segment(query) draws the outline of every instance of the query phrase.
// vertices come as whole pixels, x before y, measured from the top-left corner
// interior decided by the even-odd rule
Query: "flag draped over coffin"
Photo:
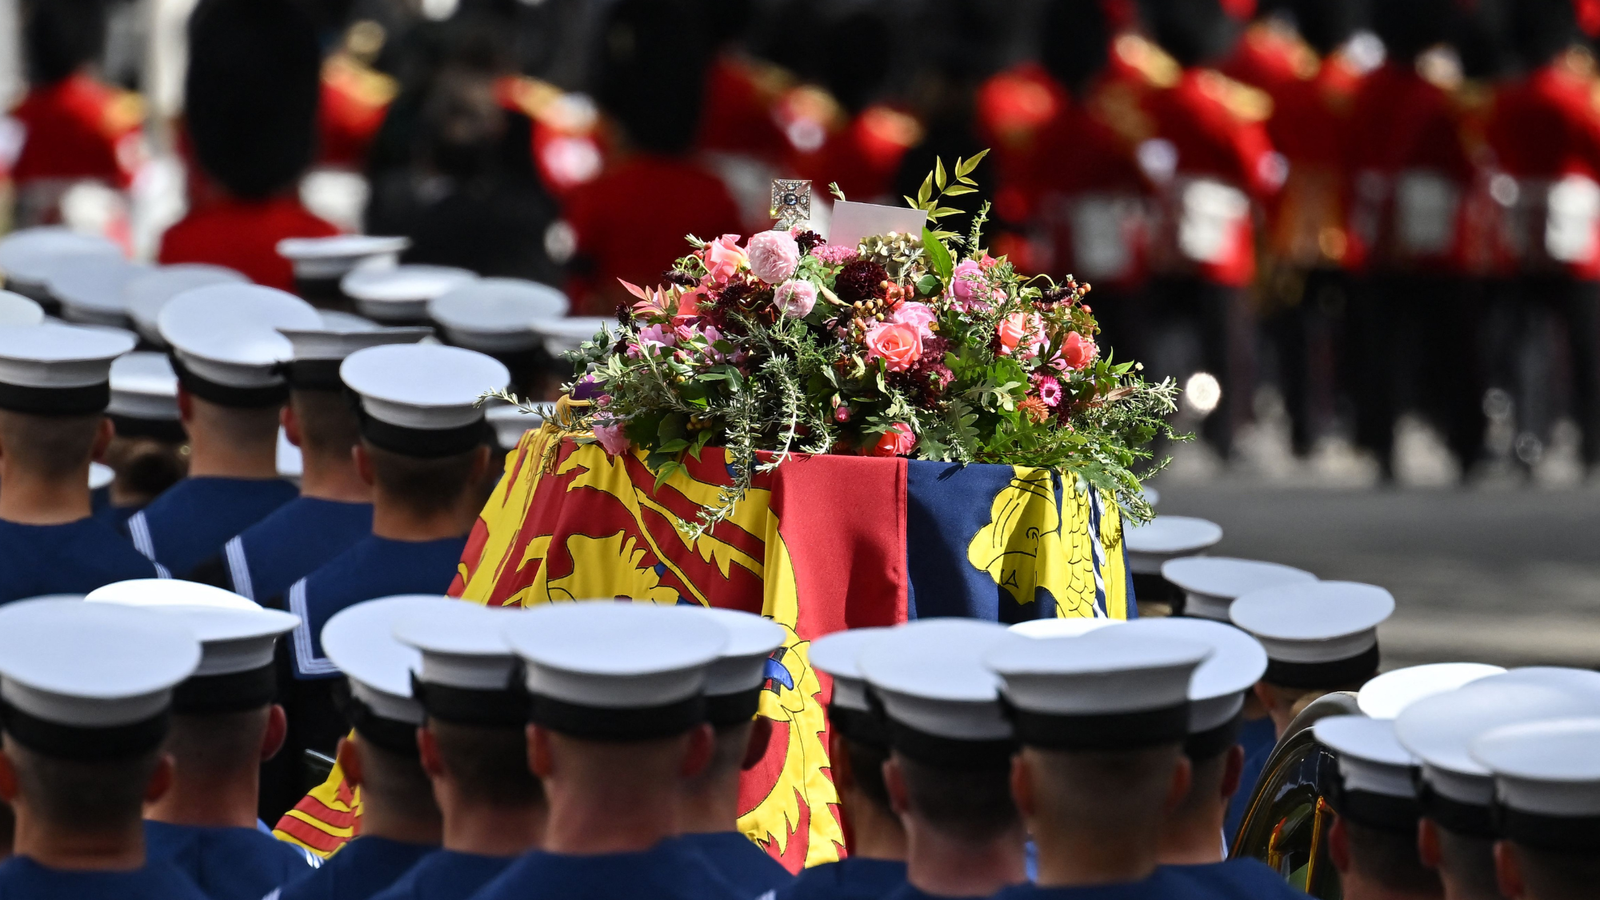
[[[845,841],[827,761],[825,703],[831,684],[808,664],[809,641],[842,628],[891,625],[915,617],[962,615],[1011,622],[1045,616],[1126,618],[1130,605],[1118,509],[1069,474],[1046,469],[839,456],[795,457],[756,477],[732,515],[692,543],[678,529],[733,481],[722,450],[709,449],[659,486],[638,455],[609,456],[596,444],[579,444],[551,428],[529,432],[507,458],[505,474],[475,525],[451,593],[476,602],[508,607],[612,597],[664,604],[692,603],[757,612],[786,627],[786,644],[770,659],[759,714],[773,721],[773,736],[766,757],[743,779],[739,828],[792,869],[839,858]],[[332,778],[287,815],[277,834],[326,854],[348,837],[359,800]]]

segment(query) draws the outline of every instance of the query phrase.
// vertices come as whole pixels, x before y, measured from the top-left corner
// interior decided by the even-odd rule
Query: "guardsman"
[[[189,183],[189,213],[163,235],[158,257],[162,263],[209,263],[233,268],[259,284],[290,291],[294,286],[290,265],[274,249],[283,238],[333,236],[339,229],[305,209],[297,194],[299,179],[313,158],[321,57],[313,22],[292,0],[204,0],[190,18],[188,67],[185,78],[185,130],[195,164]]]
[[[925,619],[893,629],[864,647],[857,661],[873,694],[881,703],[891,751],[883,773],[892,803],[907,833],[907,882],[885,896],[897,900],[924,900],[936,897],[989,897],[1002,888],[1026,882],[1026,835],[1010,789],[1011,760],[1016,749],[1011,726],[1001,707],[998,678],[981,664],[983,653],[1008,634],[1002,625],[962,618]]]
[[[888,632],[871,628],[858,628],[829,634],[812,642],[809,652],[811,666],[830,676],[833,684],[828,706],[828,752],[834,785],[840,799],[840,816],[850,840],[846,857],[835,862],[812,866],[802,871],[793,885],[779,894],[786,900],[841,897],[871,900],[882,897],[906,882],[907,834],[891,803],[882,770],[889,757],[887,729],[872,711],[858,658],[866,644]]]
[[[4,710],[4,744],[0,754],[0,793],[17,821],[10,858],[0,865],[0,896],[96,900],[206,900],[199,888],[174,866],[147,858],[140,818],[143,804],[159,801],[173,784],[173,762],[162,750],[172,689],[194,672],[201,656],[198,642],[180,622],[150,611],[62,598],[15,604],[0,612],[0,697]]]
[[[1334,581],[1284,584],[1257,589],[1236,599],[1228,611],[1233,624],[1258,639],[1268,652],[1269,666],[1253,691],[1274,727],[1273,741],[1246,758],[1240,789],[1230,803],[1226,833],[1236,834],[1271,751],[1295,715],[1316,698],[1340,690],[1358,690],[1377,674],[1380,659],[1376,628],[1392,614],[1395,600],[1386,590],[1370,585]]]
[[[425,856],[390,886],[375,896],[375,900],[465,900],[504,870],[518,856],[541,845],[546,812],[542,785],[528,768],[526,697],[518,680],[518,662],[501,633],[515,611],[457,602],[428,604],[396,618],[392,630],[397,639],[421,652],[421,665],[412,688],[427,717],[417,736],[421,764],[430,777],[442,820],[441,847]]]
[[[710,0],[703,2],[705,22],[717,51],[707,73],[705,106],[695,147],[701,152],[742,157],[774,169],[782,167],[791,145],[774,111],[779,99],[794,86],[795,77],[778,65],[751,56],[740,43],[749,28],[753,4],[750,0]]]
[[[698,128],[704,89],[705,50],[700,33],[682,29],[684,0],[624,0],[612,9],[605,24],[598,101],[621,130],[626,147],[597,178],[573,190],[563,212],[574,242],[569,294],[577,314],[611,315],[618,303],[632,301],[616,279],[652,286],[684,251],[683,235],[713,236],[743,232],[740,211],[718,177],[686,156]]]
[[[1458,689],[1419,700],[1402,710],[1394,722],[1398,739],[1421,763],[1419,778],[1421,811],[1417,846],[1423,863],[1438,872],[1447,900],[1502,900],[1495,877],[1494,844],[1496,837],[1494,780],[1490,771],[1470,757],[1471,740],[1494,728],[1547,719],[1600,715],[1600,697],[1571,689],[1556,679],[1493,676]]]
[[[1137,599],[1140,617],[1181,614],[1185,607],[1183,591],[1163,576],[1163,564],[1169,560],[1203,553],[1222,539],[1223,529],[1215,523],[1195,517],[1157,515],[1150,523],[1124,525],[1124,548],[1131,584]]]
[[[1416,381],[1426,410],[1438,412],[1448,445],[1464,470],[1477,459],[1483,440],[1482,393],[1478,390],[1474,324],[1480,319],[1470,280],[1464,277],[1474,204],[1469,201],[1477,171],[1464,136],[1457,98],[1462,74],[1443,54],[1428,52],[1447,38],[1454,5],[1448,0],[1399,0],[1373,5],[1373,26],[1385,44],[1386,62],[1363,79],[1350,114],[1351,225],[1347,232],[1352,262],[1367,269],[1354,326],[1358,397],[1357,442],[1374,453],[1386,478],[1391,475],[1398,380]]]
[[[1210,646],[1193,641],[1120,634],[1126,627],[1103,628],[1080,637],[1033,637],[1011,633],[989,648],[982,659],[998,676],[1020,750],[1012,762],[1011,783],[1014,800],[1039,851],[1036,882],[1003,889],[996,898],[1087,898],[1110,895],[1122,898],[1182,898],[1200,895],[1187,880],[1158,866],[1161,832],[1167,817],[1190,788],[1190,766],[1182,751],[1190,719],[1188,685],[1195,670],[1211,652]]]
[[[142,104],[138,96],[100,82],[90,71],[100,56],[105,37],[106,5],[100,0],[33,0],[22,5],[29,92],[8,115],[23,127],[22,144],[10,175],[18,190],[16,223],[26,226],[60,221],[62,196],[77,182],[95,181],[120,191],[129,187],[141,159]]]
[[[1171,88],[1150,95],[1147,105],[1156,127],[1156,140],[1141,147],[1141,158],[1161,186],[1164,213],[1156,246],[1161,279],[1152,288],[1160,314],[1198,330],[1204,373],[1213,379],[1190,390],[1199,409],[1211,406],[1201,431],[1221,457],[1230,455],[1234,429],[1249,418],[1253,395],[1254,317],[1244,293],[1256,275],[1254,211],[1280,184],[1283,172],[1264,125],[1273,107],[1267,94],[1228,78],[1214,68],[1232,46],[1235,27],[1216,0],[1196,0],[1185,3],[1150,3],[1147,10],[1155,39],[1184,69]]]
[[[92,515],[89,477],[90,461],[102,454],[112,438],[111,424],[103,415],[109,396],[109,370],[114,359],[133,349],[133,336],[95,329],[48,324],[0,327],[0,603],[45,594],[84,593],[109,582],[167,574],[131,546],[111,525]]]
[[[137,350],[116,359],[110,369],[110,401],[106,412],[114,427],[114,436],[104,456],[116,474],[110,492],[110,505],[100,513],[118,526],[184,477],[188,466],[183,447],[186,442],[177,400],[177,378],[165,354]]]
[[[168,345],[179,384],[178,404],[191,450],[188,476],[126,521],[124,528],[140,551],[178,577],[185,577],[208,558],[220,553],[229,539],[296,497],[295,485],[278,477],[276,455],[280,410],[290,393],[280,366],[291,357],[292,345],[275,328],[320,328],[321,320],[309,304],[281,291],[254,285],[224,284],[193,289],[168,303],[159,316],[159,328]]]
[[[1501,895],[1510,900],[1569,900],[1590,895],[1594,892],[1596,850],[1600,848],[1594,825],[1600,818],[1600,769],[1593,750],[1600,739],[1600,718],[1591,716],[1522,724],[1495,729],[1475,738],[1469,748],[1473,759],[1493,773],[1500,822],[1499,839],[1495,846],[1496,873]]]
[[[1336,716],[1318,720],[1313,727],[1315,739],[1339,757],[1339,777],[1328,799],[1336,815],[1328,831],[1329,857],[1338,871],[1342,896],[1351,900],[1441,900],[1444,896],[1438,873],[1424,865],[1418,853],[1418,824],[1421,812],[1412,771],[1418,762],[1396,738],[1394,721],[1357,716]]]
[[[270,599],[268,605],[285,607],[303,620],[287,650],[288,678],[283,686],[290,720],[289,750],[297,757],[307,748],[327,753],[343,732],[331,692],[338,667],[324,655],[316,638],[329,618],[353,604],[373,598],[406,594],[444,594],[455,577],[468,532],[485,498],[489,432],[477,403],[483,393],[505,387],[509,376],[504,367],[486,356],[458,348],[410,344],[373,347],[349,355],[340,366],[340,379],[359,399],[360,441],[355,450],[358,473],[372,488],[372,525],[370,533],[288,588],[285,596]]]
[[[784,643],[784,628],[767,618],[735,610],[702,608],[699,613],[725,629],[730,639],[706,673],[706,718],[713,730],[714,752],[705,769],[688,783],[680,811],[680,841],[702,854],[724,879],[752,899],[793,882],[793,876],[784,867],[737,829],[740,774],[762,759],[772,732],[769,720],[756,716],[771,654]]]
[[[413,691],[421,665],[420,653],[394,636],[394,625],[404,616],[450,601],[441,596],[412,596],[384,597],[353,605],[328,619],[319,636],[328,661],[344,674],[349,689],[343,708],[351,734],[338,742],[337,761],[349,785],[360,789],[363,811],[360,833],[312,874],[268,895],[275,900],[366,900],[389,887],[420,861],[437,850],[442,832],[440,811],[420,756],[417,734],[427,715]]]
[[[1303,894],[1286,886],[1283,876],[1249,857],[1227,860],[1227,840],[1222,828],[1230,798],[1238,789],[1246,750],[1239,741],[1248,695],[1268,664],[1265,652],[1257,641],[1228,624],[1191,618],[1134,621],[1124,634],[1190,640],[1209,645],[1213,651],[1191,678],[1189,725],[1183,748],[1192,770],[1190,787],[1162,826],[1159,857],[1162,865],[1202,886],[1215,889],[1220,897],[1305,899]]]
[[[1520,53],[1532,71],[1499,92],[1490,122],[1489,139],[1506,174],[1518,180],[1510,233],[1520,269],[1518,295],[1527,333],[1543,336],[1538,311],[1545,310],[1563,323],[1570,361],[1573,410],[1582,434],[1582,461],[1592,470],[1600,461],[1600,109],[1595,100],[1596,65],[1591,50],[1578,44],[1582,37],[1571,0],[1521,0],[1510,7]],[[1528,385],[1517,398],[1523,434],[1548,442],[1550,385]]]
[[[291,630],[298,620],[284,612],[261,608],[232,593],[190,582],[145,579],[111,584],[88,594],[89,602],[150,607],[188,627],[201,643],[202,657],[197,671],[173,690],[171,723],[164,747],[175,763],[172,790],[145,808],[145,841],[149,858],[177,866],[214,900],[259,900],[271,891],[312,873],[306,854],[257,827],[257,787],[261,763],[280,749],[285,733],[284,709],[275,703],[274,647],[280,637]]]
[[[747,896],[719,876],[713,866],[687,843],[672,840],[685,784],[701,772],[714,753],[714,735],[705,718],[705,674],[729,643],[729,633],[709,618],[654,604],[582,602],[541,605],[513,616],[503,633],[524,664],[531,709],[528,737],[530,769],[542,780],[550,809],[542,848],[524,855],[475,895],[475,900],[535,900],[580,897],[602,900],[643,897],[718,900]]]
[[[395,79],[371,67],[385,41],[384,29],[377,21],[366,19],[350,24],[339,46],[322,62],[318,110],[318,162],[323,165],[360,171],[364,168],[368,150],[383,123],[398,88]]]
[[[351,331],[285,328],[279,332],[292,343],[292,356],[283,369],[289,388],[289,401],[282,411],[282,426],[289,442],[301,450],[300,494],[228,540],[218,555],[194,569],[193,579],[227,588],[254,601],[283,597],[291,584],[304,577],[372,531],[371,488],[358,473],[353,453],[359,438],[359,422],[337,373],[345,357],[366,347],[415,342],[430,334],[428,329],[404,328]]]

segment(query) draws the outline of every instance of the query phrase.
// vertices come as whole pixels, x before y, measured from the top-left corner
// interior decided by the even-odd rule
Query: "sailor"
[[[1233,624],[1256,637],[1268,652],[1269,665],[1253,692],[1274,726],[1274,744],[1301,709],[1319,697],[1338,690],[1358,690],[1378,672],[1379,658],[1376,627],[1393,613],[1394,598],[1382,588],[1349,582],[1289,583],[1255,590],[1236,599],[1228,611]],[[1225,833],[1236,834],[1274,745],[1266,744],[1246,758],[1240,787],[1230,804]]]
[[[42,226],[15,231],[0,239],[0,272],[3,276],[6,289],[40,303],[45,313],[60,313],[60,305],[49,293],[48,280],[51,273],[66,260],[94,258],[123,258],[123,252],[120,247],[106,238],[78,233],[59,226]]]
[[[372,531],[371,487],[358,474],[352,451],[359,441],[359,422],[338,378],[338,367],[349,354],[366,347],[415,342],[430,334],[429,329],[399,328],[352,331],[329,329],[280,329],[292,346],[292,357],[283,369],[289,388],[289,401],[282,411],[282,424],[287,440],[301,451],[300,495],[228,540],[219,554],[195,569],[193,579],[228,588],[249,599],[260,601],[284,596],[289,587]]]
[[[302,619],[289,646],[284,694],[290,721],[289,749],[297,758],[306,748],[329,753],[344,731],[330,692],[339,669],[323,655],[316,637],[334,614],[362,600],[404,594],[444,594],[455,578],[468,533],[487,495],[483,485],[489,469],[488,432],[478,400],[486,392],[505,387],[508,371],[489,357],[459,348],[408,344],[372,347],[350,354],[340,366],[341,381],[359,397],[360,441],[354,452],[361,478],[373,487],[372,530],[307,576],[291,584],[285,596],[266,603],[287,608]]]
[[[326,236],[286,238],[275,245],[276,253],[292,266],[295,292],[320,308],[351,311],[353,298],[341,290],[342,280],[358,269],[387,270],[397,267],[400,253],[409,247],[410,241],[406,237],[363,235],[330,235]],[[389,324],[415,324],[390,321]]]
[[[107,448],[104,458],[116,474],[110,490],[110,504],[101,514],[118,527],[183,477],[187,470],[187,457],[183,449],[187,439],[181,420],[177,397],[177,378],[166,354],[137,350],[116,359],[110,369],[110,401],[106,411],[114,429],[114,436]]]
[[[248,279],[240,273],[220,266],[198,263],[186,263],[152,267],[129,280],[124,288],[128,316],[143,341],[156,348],[164,350],[167,346],[159,331],[159,314],[168,302],[184,292],[195,288],[224,283],[248,283]]]
[[[688,782],[678,817],[682,835],[678,840],[703,854],[723,877],[748,897],[754,898],[792,882],[794,878],[781,864],[737,829],[741,773],[757,765],[765,755],[771,735],[771,721],[757,714],[771,654],[785,642],[784,627],[760,616],[732,609],[688,608],[726,629],[730,639],[708,671],[705,689],[707,722],[712,726],[714,745],[711,759],[703,771]]]
[[[103,415],[109,396],[109,372],[114,359],[134,348],[133,337],[79,326],[43,325],[0,327],[0,603],[54,593],[84,593],[109,582],[167,574],[135,550],[111,525],[93,516],[88,475],[92,459],[102,454],[113,437],[110,423]]]
[[[1221,896],[1260,898],[1305,898],[1300,892],[1288,888],[1282,875],[1248,857],[1228,859],[1223,823],[1230,798],[1238,790],[1245,752],[1239,741],[1247,697],[1267,666],[1267,656],[1257,640],[1229,625],[1193,618],[1134,621],[1123,634],[1188,640],[1210,645],[1212,653],[1193,675],[1189,688],[1190,708],[1188,734],[1182,747],[1193,771],[1189,789],[1167,817],[1161,831],[1159,860],[1164,867]]]
[[[1493,773],[1470,756],[1471,740],[1495,728],[1546,719],[1600,715],[1600,696],[1564,685],[1559,679],[1491,676],[1461,688],[1416,701],[1395,719],[1396,735],[1404,747],[1421,761],[1419,791],[1421,810],[1417,845],[1423,864],[1437,871],[1447,900],[1501,900],[1495,873],[1494,843],[1497,837]]]
[[[542,337],[530,327],[530,323],[563,319],[569,308],[569,301],[559,290],[536,282],[505,278],[486,278],[459,286],[428,303],[428,317],[439,324],[448,343],[491,355],[506,365],[511,373],[514,392],[529,399],[547,397],[559,382],[571,378],[571,365],[553,359],[545,349]]]
[[[1482,679],[1502,674],[1506,671],[1503,667],[1480,663],[1464,662],[1444,662],[1405,667],[1381,674],[1368,681],[1357,693],[1357,703],[1361,713],[1376,719],[1395,719],[1412,704],[1428,697],[1460,688]]]
[[[887,730],[869,706],[866,684],[857,662],[864,645],[888,632],[878,628],[855,628],[826,635],[813,641],[808,652],[812,667],[830,676],[833,683],[828,706],[828,757],[842,822],[851,839],[849,855],[837,861],[808,867],[801,872],[793,885],[779,894],[786,900],[807,900],[811,898],[858,898],[870,900],[884,896],[907,881],[907,834],[890,801],[882,770],[889,757]]]
[[[936,618],[915,621],[893,629],[862,648],[857,663],[881,709],[891,749],[883,774],[891,803],[903,822],[907,837],[907,882],[884,896],[900,900],[922,900],[935,897],[989,897],[1002,888],[1026,882],[1025,832],[1010,789],[1011,760],[1016,748],[1011,727],[1001,708],[998,678],[981,664],[983,653],[1008,634],[1000,624],[965,618]]]
[[[0,706],[3,710],[4,747],[0,754],[0,795],[17,821],[10,859],[0,865],[0,897],[96,900],[207,900],[198,887],[173,865],[147,859],[140,823],[142,805],[161,800],[173,783],[173,762],[162,750],[172,689],[195,671],[201,657],[199,643],[179,621],[149,611],[63,598],[16,603],[0,611]]]
[[[550,808],[543,848],[524,855],[475,896],[475,900],[541,900],[545,898],[748,899],[687,844],[672,840],[685,783],[700,773],[713,755],[714,735],[705,718],[705,675],[730,641],[727,631],[709,619],[674,608],[635,603],[581,602],[543,605],[516,615],[504,634],[525,665],[532,721],[528,732],[530,769],[542,780]]]
[[[397,639],[421,652],[421,666],[413,684],[413,694],[421,702],[427,719],[417,735],[421,762],[430,779],[442,819],[442,846],[423,858],[373,900],[464,900],[501,873],[516,857],[541,845],[546,812],[542,783],[529,771],[526,735],[527,699],[520,683],[518,662],[502,635],[506,623],[518,612],[463,602],[429,604],[395,619],[392,630]]]
[[[1593,895],[1600,838],[1600,760],[1594,750],[1600,743],[1600,718],[1564,718],[1497,728],[1474,739],[1469,750],[1474,760],[1494,774],[1500,837],[1495,849],[1496,871],[1501,894],[1509,900],[1570,900]]]
[[[1140,606],[1139,617],[1181,614],[1184,608],[1184,594],[1163,575],[1163,565],[1170,560],[1200,555],[1221,541],[1224,530],[1213,522],[1195,517],[1159,515],[1147,524],[1130,524],[1124,527],[1125,553],[1133,590]]]
[[[361,264],[338,279],[338,290],[351,299],[358,314],[381,324],[394,326],[427,324],[430,301],[476,280],[477,276],[471,271],[454,267],[413,264]]]
[[[1417,835],[1420,810],[1412,771],[1418,761],[1396,739],[1394,721],[1355,716],[1336,716],[1318,720],[1313,727],[1315,739],[1338,756],[1339,777],[1328,799],[1336,816],[1328,831],[1329,857],[1338,871],[1342,896],[1348,900],[1432,900],[1445,896],[1437,873],[1423,864],[1419,856]]]
[[[984,664],[999,676],[1020,749],[1011,769],[1012,794],[1039,852],[1036,882],[1003,889],[996,898],[1179,898],[1202,896],[1186,878],[1158,866],[1161,833],[1168,815],[1188,790],[1191,768],[1181,749],[1191,721],[1188,685],[1196,669],[1213,651],[1200,642],[1126,634],[1126,627],[1101,629],[1082,637],[1036,638],[1010,633],[984,653]]]
[[[366,900],[387,888],[440,845],[442,825],[432,786],[420,760],[417,733],[425,720],[425,711],[412,691],[422,658],[416,649],[397,640],[392,631],[402,617],[451,602],[441,596],[413,595],[381,598],[354,605],[329,619],[320,636],[329,661],[344,673],[349,693],[343,707],[352,733],[338,742],[337,763],[351,789],[360,789],[362,812],[360,833],[312,874],[268,896],[277,900]]]
[[[143,579],[110,584],[87,595],[86,601],[143,606],[173,617],[201,641],[202,655],[197,671],[173,690],[171,726],[164,747],[175,763],[172,791],[145,807],[145,842],[150,859],[167,861],[186,873],[212,900],[258,900],[272,890],[310,874],[312,870],[305,853],[257,828],[257,788],[260,766],[282,746],[285,729],[283,708],[275,704],[274,646],[297,622],[291,614],[259,607],[221,589],[184,581]]]
[[[220,284],[189,290],[167,304],[159,316],[160,331],[171,348],[172,364],[179,383],[178,404],[191,449],[189,475],[129,519],[124,527],[141,552],[183,578],[208,558],[219,553],[229,539],[295,497],[295,486],[277,476],[276,455],[279,412],[289,393],[279,365],[290,357],[292,344],[274,328],[319,328],[322,322],[310,305],[284,292],[256,285]]]

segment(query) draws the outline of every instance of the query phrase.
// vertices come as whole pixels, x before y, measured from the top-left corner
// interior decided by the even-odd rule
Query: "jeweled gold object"
[[[811,183],[805,180],[776,179],[772,181],[770,214],[776,219],[774,229],[783,230],[809,222],[811,214]]]

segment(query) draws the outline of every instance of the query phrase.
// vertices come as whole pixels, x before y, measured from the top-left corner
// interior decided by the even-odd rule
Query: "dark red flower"
[[[884,293],[883,285],[888,279],[888,274],[882,265],[870,260],[857,259],[844,265],[836,276],[834,292],[843,301],[851,304],[869,299],[882,297]]]

